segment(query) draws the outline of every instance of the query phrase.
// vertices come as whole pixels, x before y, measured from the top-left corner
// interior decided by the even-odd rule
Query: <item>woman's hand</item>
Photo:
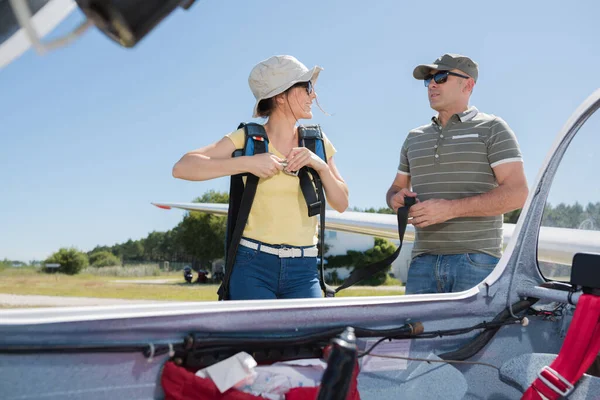
[[[303,166],[308,166],[318,172],[319,174],[323,171],[328,168],[328,164],[315,154],[305,147],[294,147],[289,153],[287,157],[287,164],[286,171],[292,172],[300,170]]]
[[[269,178],[275,175],[280,171],[283,170],[282,161],[280,158],[270,153],[264,153],[249,157],[250,165],[247,171],[261,178]]]

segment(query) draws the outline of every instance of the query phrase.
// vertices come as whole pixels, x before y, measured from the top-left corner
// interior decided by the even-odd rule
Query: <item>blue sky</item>
[[[578,9],[563,1],[431,2],[307,0],[301,3],[276,0],[246,1],[198,1],[189,11],[177,10],[134,49],[122,49],[94,29],[71,46],[42,57],[30,51],[0,72],[2,123],[0,138],[0,258],[28,260],[45,258],[62,246],[74,246],[86,251],[97,245],[110,245],[172,228],[182,219],[182,212],[158,210],[150,201],[190,201],[210,189],[228,190],[228,178],[199,183],[176,180],[171,175],[172,165],[187,151],[219,139],[243,121],[251,120],[253,98],[246,81],[252,66],[273,54],[292,54],[310,67],[317,64],[325,68],[317,85],[321,105],[334,116],[328,118],[315,108],[314,122],[320,123],[338,150],[336,162],[350,189],[350,206],[384,207],[384,195],[396,173],[400,148],[408,130],[428,122],[434,112],[429,108],[423,83],[412,78],[414,65],[431,62],[446,51],[469,55],[480,64],[480,76],[471,103],[484,112],[500,115],[513,128],[521,144],[528,181],[532,185],[557,133],[577,106],[599,86],[595,67],[600,64],[595,17],[600,10],[597,1],[577,1]],[[589,166],[600,140],[590,126],[600,127],[597,116],[581,130],[588,131],[587,140],[578,144],[585,154],[568,152],[569,167],[560,173],[549,199],[553,202],[599,201],[598,188],[591,195],[582,170],[597,181]],[[79,24],[83,16],[76,10],[53,34],[60,34]]]

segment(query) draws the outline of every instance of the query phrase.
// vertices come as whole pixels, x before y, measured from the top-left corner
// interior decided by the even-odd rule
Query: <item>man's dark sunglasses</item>
[[[311,81],[306,81],[308,82],[300,82],[293,85],[292,87],[301,87],[305,88],[309,96],[310,95],[313,93],[314,89],[314,88]]]
[[[463,75],[449,71],[441,71],[434,74],[430,74],[425,77],[424,79],[424,83],[425,87],[428,87],[431,82],[432,78],[434,80],[436,84],[442,84],[446,82],[448,78],[449,75],[451,75],[467,79],[471,78],[469,76]]]

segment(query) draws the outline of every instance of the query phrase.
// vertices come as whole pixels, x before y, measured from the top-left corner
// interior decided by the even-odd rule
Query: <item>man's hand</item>
[[[405,206],[404,202],[404,198],[405,196],[410,197],[416,197],[417,193],[411,191],[407,188],[403,188],[391,197],[390,201],[390,205],[392,209],[396,212],[397,212],[398,208]]]
[[[412,221],[410,218],[408,222],[418,228],[423,228],[428,226],[442,223],[450,219],[455,218],[453,214],[452,202],[450,200],[438,199],[433,199],[419,202],[410,208],[409,217],[412,217]]]
[[[249,157],[250,163],[249,172],[261,178],[269,178],[275,175],[284,168],[281,164],[282,160],[278,157],[272,154],[268,153],[264,153]]]

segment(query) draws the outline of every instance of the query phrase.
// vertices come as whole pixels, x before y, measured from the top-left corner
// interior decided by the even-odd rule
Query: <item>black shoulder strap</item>
[[[308,148],[326,162],[327,162],[327,158],[324,144],[323,139],[323,134],[320,125],[312,125],[304,126],[302,125],[298,127],[299,145]]]
[[[229,284],[237,251],[254,199],[259,179],[257,176],[248,173],[231,176],[230,185],[230,191],[225,252],[225,266],[224,277],[221,285],[218,290],[219,300],[229,300]],[[262,125],[253,123],[239,125],[238,129],[245,128],[245,144],[243,152],[234,152],[233,156],[242,155],[252,155],[268,152],[268,138]],[[243,178],[246,175],[246,181],[244,185]]]
[[[300,186],[308,208],[308,215],[312,217],[320,213],[321,205],[325,205],[325,199],[323,195],[316,190],[315,179],[318,174],[310,168],[305,167],[300,170],[298,174]],[[319,125],[301,126],[298,127],[298,134],[299,146],[307,148],[327,162],[327,159],[323,142],[323,137],[321,129]]]
[[[395,252],[391,255],[382,260],[376,262],[364,267],[354,269],[350,275],[335,291],[336,293],[359,282],[364,279],[369,277],[383,270],[393,262],[398,256],[401,250],[408,221],[408,215],[410,207],[415,204],[415,198],[411,197],[405,197],[405,206],[399,208],[397,213],[398,229],[400,243]]]
[[[319,240],[319,255],[320,263],[319,261],[320,275],[320,284],[321,288],[324,293],[325,297],[334,297],[336,292],[331,286],[327,285],[325,278],[324,263],[324,254],[323,252],[324,248],[325,226],[325,203],[324,197],[323,186],[319,175],[315,171],[315,175],[313,177],[315,180],[315,186],[320,198],[322,199],[320,206]]]
[[[335,293],[334,289],[326,284],[325,278],[323,250],[324,246],[324,235],[326,202],[322,184],[319,174],[311,168],[305,167],[300,170],[298,174],[300,186],[307,205],[309,218],[320,213],[319,247],[320,265],[320,285],[326,297],[333,297]],[[319,125],[301,126],[298,129],[299,146],[306,147],[325,161],[327,163],[327,158],[321,129]]]

